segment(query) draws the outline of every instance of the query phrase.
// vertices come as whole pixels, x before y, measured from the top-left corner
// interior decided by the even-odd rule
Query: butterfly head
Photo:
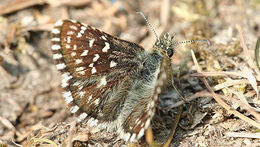
[[[174,53],[174,49],[178,43],[175,41],[174,40],[174,36],[169,34],[170,33],[166,33],[162,38],[158,39],[157,40],[155,44],[155,46],[160,48],[166,51],[168,57],[172,57]]]

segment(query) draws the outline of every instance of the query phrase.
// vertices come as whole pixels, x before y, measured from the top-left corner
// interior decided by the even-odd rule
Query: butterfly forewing
[[[57,42],[61,49],[61,53],[63,56],[68,70],[76,77],[84,78],[88,78],[95,75],[102,75],[102,73],[112,68],[116,68],[118,64],[117,56],[113,56],[113,52],[117,50],[114,46],[112,42],[107,39],[113,37],[92,27],[82,24],[78,22],[73,22],[69,20],[65,20],[60,22],[61,25],[56,25],[55,29],[60,30],[60,34],[54,34],[54,36],[60,39],[60,42]],[[56,56],[57,57],[54,51],[54,60]]]
[[[100,111],[103,106],[99,104],[105,104],[108,99],[109,92],[116,91],[120,85],[119,82],[124,84],[125,76],[129,75],[134,71],[138,61],[134,61],[131,59],[135,58],[138,52],[142,52],[145,50],[135,44],[128,43],[130,42],[120,40],[111,36],[92,27],[75,21],[67,20],[57,22],[53,31],[52,30],[53,37],[52,42],[53,58],[56,64],[56,67],[62,72],[62,86],[65,90],[64,95],[67,103],[74,102],[77,106],[71,108],[73,112],[79,109],[78,107],[88,114],[95,115],[96,111]],[[134,46],[136,50],[131,50],[124,46]]]
[[[118,132],[125,141],[132,141],[143,136],[144,132],[148,127],[153,116],[158,100],[158,95],[160,94],[162,86],[166,79],[166,69],[170,69],[167,63],[171,63],[167,59],[163,58],[164,55],[159,51],[155,51],[151,53],[146,52],[143,48],[133,43],[119,39],[96,29],[92,27],[73,20],[64,20],[57,22],[52,32],[52,44],[53,58],[57,68],[61,73],[61,85],[63,89],[63,96],[67,104],[69,104],[71,112],[79,114],[78,120],[81,121],[87,118],[87,123],[91,126],[100,126],[98,127]]]

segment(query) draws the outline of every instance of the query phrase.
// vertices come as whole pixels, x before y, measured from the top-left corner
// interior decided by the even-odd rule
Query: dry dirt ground
[[[70,114],[61,95],[60,76],[52,60],[51,45],[51,31],[55,22],[59,19],[74,19],[89,24],[114,36],[140,44],[146,49],[150,49],[155,41],[155,36],[150,30],[141,15],[135,12],[141,11],[145,14],[159,36],[168,32],[175,35],[176,41],[181,41],[195,39],[207,39],[211,42],[209,46],[204,42],[180,45],[176,48],[175,54],[172,58],[173,76],[175,85],[183,99],[170,87],[160,96],[159,103],[152,125],[154,141],[153,146],[159,146],[165,143],[182,105],[183,110],[170,146],[260,146],[259,134],[260,124],[260,107],[259,90],[260,72],[257,63],[258,51],[255,52],[257,39],[260,35],[260,0],[254,0],[173,0],[139,0],[135,1],[113,0],[59,0],[0,0],[0,146],[67,146],[71,145],[78,146],[120,146],[125,145],[124,141],[118,139],[116,135],[104,131],[91,134],[89,127],[84,124],[73,125],[74,116]],[[149,139],[142,138],[136,143],[129,146],[148,146]],[[192,59],[191,49],[196,54]],[[151,132],[145,135],[151,137]]]

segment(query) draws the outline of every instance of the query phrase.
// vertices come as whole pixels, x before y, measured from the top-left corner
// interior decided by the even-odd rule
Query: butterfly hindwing
[[[161,63],[159,73],[157,77],[156,76],[156,81],[150,96],[145,97],[141,98],[139,102],[132,111],[125,121],[123,125],[122,124],[123,128],[119,133],[123,136],[124,136],[125,141],[129,141],[132,142],[133,140],[140,139],[144,134],[145,130],[149,127],[158,103],[159,94],[161,93],[163,88],[166,84],[168,81],[166,80],[170,77],[167,77],[167,72],[169,72],[170,67],[168,59],[163,59]]]

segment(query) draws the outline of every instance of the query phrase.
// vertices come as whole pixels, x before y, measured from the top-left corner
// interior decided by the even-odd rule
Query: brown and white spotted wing
[[[168,66],[169,60],[164,50],[156,49],[148,53],[141,47],[136,44],[122,40],[116,38],[92,27],[73,20],[61,20],[56,23],[52,33],[52,44],[53,58],[57,68],[61,73],[62,80],[61,85],[63,89],[63,96],[67,104],[71,105],[71,113],[79,113],[78,122],[87,119],[87,123],[91,126],[96,126],[117,132],[125,141],[132,141],[138,139],[143,136],[144,132],[148,127],[153,116],[158,100],[158,95],[160,94],[162,86],[166,80],[166,70],[171,68]]]
[[[52,33],[52,44],[53,58],[57,68],[61,73],[62,80],[61,85],[63,89],[63,96],[67,104],[71,105],[71,113],[79,113],[79,121],[90,117],[89,123],[95,126],[99,122],[106,122],[113,121],[120,112],[119,111],[122,106],[124,97],[126,96],[131,84],[131,75],[135,73],[138,65],[137,55],[144,51],[144,49],[136,44],[121,40],[87,25],[71,20],[61,20],[56,23]]]

